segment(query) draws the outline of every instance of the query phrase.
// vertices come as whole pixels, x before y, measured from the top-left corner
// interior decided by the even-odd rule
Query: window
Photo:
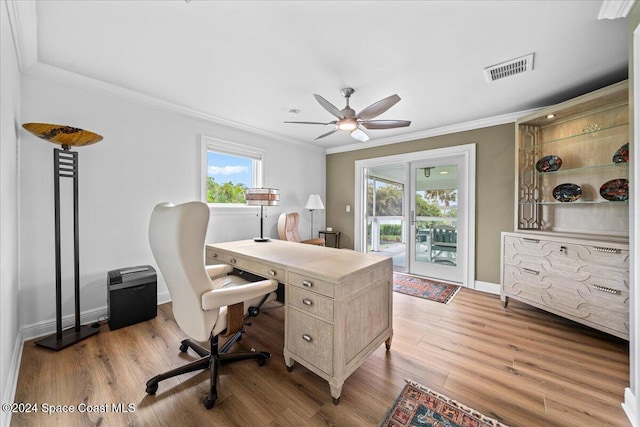
[[[262,150],[205,136],[202,136],[202,165],[201,188],[201,199],[206,202],[220,206],[234,206],[245,205],[245,188],[262,187],[263,178],[262,167],[265,155]]]

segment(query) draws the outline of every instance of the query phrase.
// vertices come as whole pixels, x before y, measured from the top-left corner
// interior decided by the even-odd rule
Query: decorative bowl
[[[557,200],[561,202],[572,202],[580,199],[582,195],[582,191],[581,187],[575,184],[569,183],[565,183],[557,186],[553,189],[553,197]]]
[[[537,171],[542,173],[547,172],[554,172],[558,170],[562,165],[562,159],[555,155],[548,155],[538,160],[535,167]]]
[[[612,159],[613,163],[621,163],[628,162],[629,160],[629,143],[625,143],[627,144],[622,145],[614,154]]]
[[[609,201],[628,201],[628,179],[619,178],[621,179],[615,179],[605,182],[600,188],[600,195],[605,199]]]

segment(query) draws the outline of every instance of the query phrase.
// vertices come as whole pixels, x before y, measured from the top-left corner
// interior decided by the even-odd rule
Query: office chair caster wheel
[[[257,364],[261,367],[265,365],[266,363],[266,359],[264,358],[258,358],[257,360]]]
[[[216,399],[211,399],[207,396],[203,398],[203,402],[202,402],[206,409],[212,409],[215,404],[217,398],[216,396]]]
[[[181,344],[179,348],[180,352],[184,353],[188,351],[189,346],[185,344]]]
[[[288,372],[292,372],[293,370],[293,364],[292,366],[288,366],[286,367],[287,371]]]
[[[158,384],[157,383],[155,384],[147,385],[146,389],[146,393],[150,395],[155,395],[155,392],[156,394],[158,388]]]

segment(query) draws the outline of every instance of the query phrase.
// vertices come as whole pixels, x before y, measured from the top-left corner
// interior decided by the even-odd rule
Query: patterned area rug
[[[407,379],[407,384],[392,407],[387,413],[379,427],[400,427],[409,426],[432,427],[507,427],[506,425],[458,402]]]
[[[393,277],[393,290],[397,292],[427,299],[433,301],[448,304],[453,298],[459,290],[461,286],[431,280],[411,275],[394,272]]]

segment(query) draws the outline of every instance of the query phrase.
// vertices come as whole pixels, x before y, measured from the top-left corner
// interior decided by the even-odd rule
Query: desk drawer
[[[287,346],[289,351],[329,375],[333,375],[333,326],[327,323],[303,313],[296,309],[291,307],[287,307],[287,312],[288,316],[287,321]]]
[[[228,264],[240,270],[246,271],[266,278],[271,278],[284,283],[285,279],[285,273],[284,269],[263,264],[250,259],[235,255],[231,255],[227,253],[208,249],[207,252],[207,262],[212,263],[219,262]]]
[[[333,298],[334,294],[334,285],[329,282],[327,282],[317,279],[308,277],[300,274],[294,273],[289,273],[288,284],[320,294],[328,297]]]
[[[319,317],[329,322],[333,322],[334,318],[334,302],[333,300],[310,291],[291,286],[289,286],[286,298],[287,304],[297,308],[303,312]]]

